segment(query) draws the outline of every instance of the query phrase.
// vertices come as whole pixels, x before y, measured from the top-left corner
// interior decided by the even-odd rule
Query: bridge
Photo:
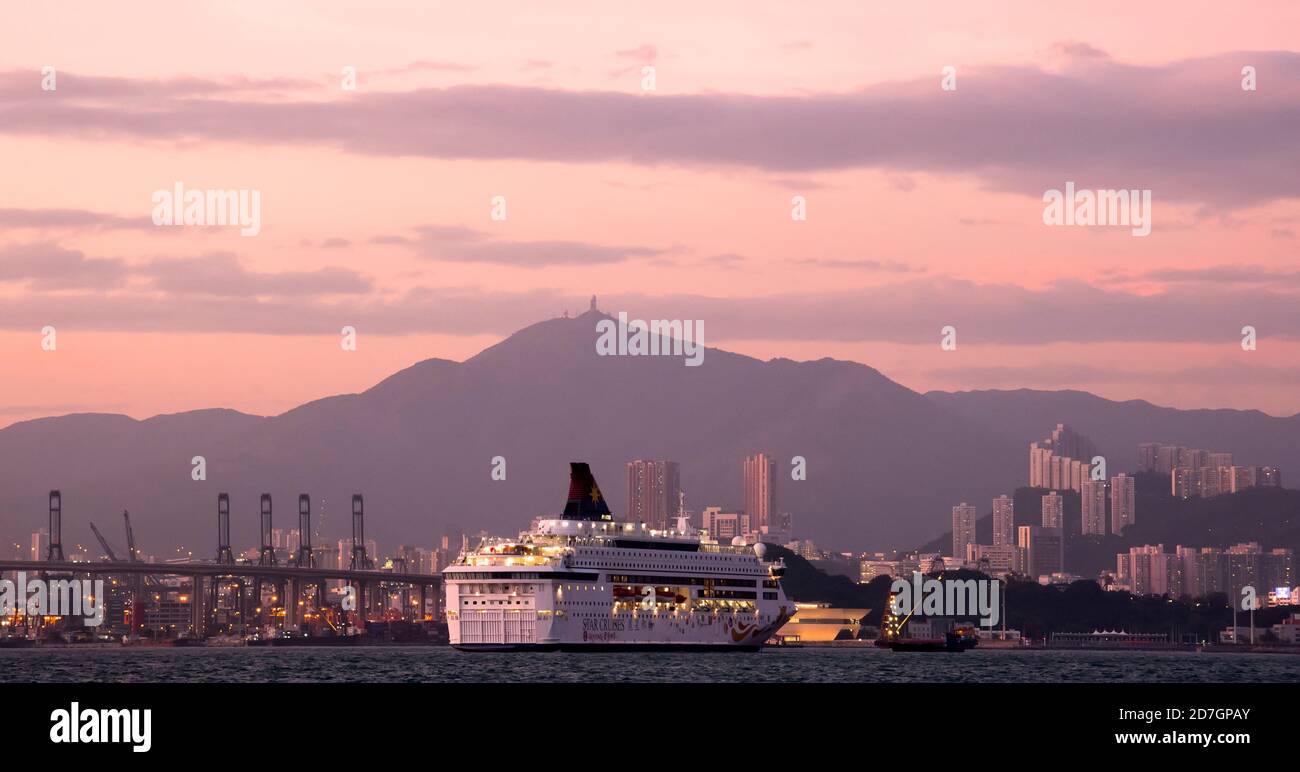
[[[437,587],[441,582],[441,576],[369,569],[361,570],[239,564],[227,565],[208,562],[169,563],[151,563],[114,561],[80,562],[64,560],[60,561],[0,560],[0,572],[21,571],[54,575],[79,574],[226,577],[236,576],[278,579],[342,580],[352,584],[379,582]]]
[[[62,496],[58,490],[50,492],[49,546],[44,560],[0,560],[0,575],[15,571],[42,577],[127,577],[131,603],[130,638],[139,637],[146,594],[158,593],[158,587],[145,588],[145,582],[168,576],[188,580],[189,591],[182,601],[190,606],[189,633],[191,638],[205,639],[215,626],[214,616],[222,598],[237,597],[234,605],[227,604],[245,632],[255,621],[283,616],[283,629],[298,630],[313,605],[318,617],[326,611],[325,590],[327,583],[338,582],[353,588],[355,607],[345,612],[351,625],[359,628],[388,610],[380,607],[381,593],[400,592],[402,619],[425,621],[437,618],[437,590],[442,583],[439,575],[375,569],[365,549],[363,503],[360,494],[353,496],[353,539],[352,566],[336,568],[315,567],[310,542],[310,499],[303,493],[298,500],[302,545],[290,564],[279,564],[271,544],[271,496],[261,495],[262,548],[258,562],[236,562],[229,544],[229,496],[222,492],[218,497],[218,547],[215,561],[148,563],[138,560],[128,514],[124,512],[131,560],[120,560],[91,524],[110,559],[91,563],[66,560],[61,543]],[[271,604],[265,604],[264,585],[272,587]],[[413,608],[409,596],[413,590],[418,598]],[[315,590],[304,598],[307,587]],[[432,587],[433,609],[429,604]]]

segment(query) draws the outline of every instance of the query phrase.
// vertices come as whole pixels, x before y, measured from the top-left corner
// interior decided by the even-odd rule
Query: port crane
[[[90,528],[111,562],[118,562],[119,558],[106,538],[93,522],[89,522]],[[123,513],[128,543],[129,561],[135,563],[140,562],[136,551],[133,533],[129,518],[129,512],[124,509]],[[144,575],[145,583],[152,586],[160,584],[154,575]]]
[[[110,560],[113,562],[118,562],[118,558],[105,538],[93,522],[90,522],[90,527],[93,533]]]
[[[134,537],[128,510],[124,510],[123,514],[126,535],[128,542],[129,562],[138,562],[138,557],[135,545]]]

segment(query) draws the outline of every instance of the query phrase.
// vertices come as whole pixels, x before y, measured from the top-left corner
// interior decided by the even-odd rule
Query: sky
[[[361,390],[429,356],[462,360],[525,325],[588,305],[638,318],[704,319],[707,344],[754,356],[859,360],[915,390],[1072,389],[1184,408],[1251,408],[1282,416],[1300,413],[1300,7],[1292,2],[1093,2],[1065,13],[1041,3],[817,3],[816,11],[786,3],[568,3],[136,2],[130,14],[99,2],[11,8],[0,41],[0,424],[73,412],[121,412],[138,418],[212,406],[271,416],[318,397]],[[1046,225],[1044,194],[1070,183],[1079,189],[1151,191],[1151,229]],[[261,205],[256,236],[229,225],[156,226],[154,193],[184,189],[256,191]],[[340,346],[342,328],[356,328],[355,351]],[[941,346],[944,326],[955,328],[956,348]]]

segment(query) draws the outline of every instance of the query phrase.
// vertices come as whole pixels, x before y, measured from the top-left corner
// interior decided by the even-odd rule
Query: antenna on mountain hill
[[[591,298],[590,305],[590,312],[597,312],[597,297],[593,294]]]

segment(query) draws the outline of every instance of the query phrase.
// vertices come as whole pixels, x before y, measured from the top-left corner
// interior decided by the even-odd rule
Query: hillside
[[[182,547],[199,555],[212,553],[216,494],[227,490],[232,496],[232,535],[238,549],[256,543],[257,501],[263,491],[274,495],[277,526],[292,527],[297,493],[311,493],[323,541],[349,534],[348,501],[356,491],[366,495],[367,531],[385,547],[435,544],[446,528],[513,534],[537,514],[553,513],[562,502],[569,460],[589,461],[616,514],[626,508],[625,463],[633,458],[670,458],[680,462],[688,507],[742,508],[742,458],[762,449],[778,457],[777,509],[793,513],[796,534],[835,549],[881,548],[917,542],[949,526],[951,506],[960,501],[984,502],[1025,482],[1025,446],[1063,420],[1097,439],[1105,452],[1122,456],[1139,438],[1180,440],[1236,452],[1241,460],[1286,464],[1294,455],[1295,420],[1242,411],[1181,411],[1115,402],[1077,393],[1019,392],[918,395],[863,364],[826,359],[762,361],[710,347],[701,367],[686,367],[679,357],[597,356],[595,324],[606,316],[593,312],[532,324],[464,362],[427,358],[362,392],[317,400],[270,418],[217,409],[135,420],[121,415],[78,414],[23,422],[0,430],[0,531],[20,544],[45,523],[47,490],[63,490],[66,543],[94,544],[86,522],[116,518],[129,508],[144,550],[163,555]],[[198,454],[207,458],[207,480],[192,481],[190,460]],[[790,480],[789,458],[807,459],[807,480]],[[508,462],[505,481],[491,479],[492,458]]]

